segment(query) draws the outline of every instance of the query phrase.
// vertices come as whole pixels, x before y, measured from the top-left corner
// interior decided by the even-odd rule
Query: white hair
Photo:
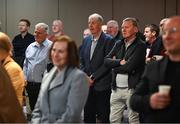
[[[88,19],[91,20],[93,18],[97,19],[99,22],[103,23],[103,17],[100,15],[96,13],[95,13],[91,15],[90,15]]]
[[[111,25],[119,30],[119,26],[117,21],[115,20],[111,20],[107,22],[107,25],[113,24]]]
[[[39,23],[35,25],[36,30],[38,27],[39,27],[44,29],[48,35],[49,33],[49,26],[47,24],[43,23]]]

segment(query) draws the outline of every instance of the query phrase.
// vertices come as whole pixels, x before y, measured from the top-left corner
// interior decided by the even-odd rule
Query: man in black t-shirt
[[[24,61],[26,48],[33,42],[35,41],[34,36],[28,32],[28,31],[30,27],[30,21],[26,19],[21,19],[19,22],[18,27],[20,34],[16,35],[13,40],[12,42],[13,46],[13,57],[16,62],[22,67],[23,67],[23,63]]]

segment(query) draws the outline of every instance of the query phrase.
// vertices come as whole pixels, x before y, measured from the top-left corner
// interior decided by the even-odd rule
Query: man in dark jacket
[[[102,32],[101,27],[103,22],[103,18],[98,14],[94,14],[90,15],[88,20],[89,28],[91,32],[92,35],[87,36],[83,41],[80,52],[81,68],[89,77],[89,94],[84,110],[84,122],[87,123],[96,123],[96,119],[98,122],[105,123],[109,123],[110,106],[111,82],[112,77],[111,76],[111,70],[105,67],[103,63],[104,63],[104,58],[110,51],[114,42],[113,42],[111,37],[108,35]]]
[[[134,94],[132,96],[130,102],[132,109],[143,114],[143,122],[153,123],[166,123],[164,122],[170,123],[174,122],[179,123],[180,121],[179,114],[178,114],[180,110],[180,98],[179,100],[180,92],[180,83],[179,83],[180,65],[180,16],[174,16],[176,17],[171,17],[165,24],[163,30],[163,36],[162,34],[164,46],[167,51],[168,57],[165,57],[161,60],[149,63],[146,67],[140,83],[137,87]],[[161,85],[167,85],[171,87],[169,94],[162,94],[162,93],[158,91],[158,87]]]
[[[165,49],[164,51],[164,47],[162,43],[162,39],[160,35],[159,37],[159,27],[157,25],[153,24],[150,24],[146,25],[144,30],[144,34],[146,38],[147,51],[146,58],[146,62],[148,62],[152,60],[153,58],[154,60],[154,55],[158,55],[160,56],[164,55]]]
[[[145,61],[146,47],[142,40],[139,40],[141,39],[135,35],[138,31],[138,29],[136,19],[130,17],[123,20],[122,27],[122,36],[125,38],[121,41],[116,43],[111,52],[110,52],[105,60],[105,65],[113,69],[113,82],[112,80],[113,90],[111,96],[111,110],[110,119],[111,123],[121,123],[122,118],[124,110],[127,108],[129,111],[129,123],[139,123],[138,113],[137,113],[133,111],[129,108],[129,99],[132,93],[136,86],[139,82],[140,77],[144,69]]]

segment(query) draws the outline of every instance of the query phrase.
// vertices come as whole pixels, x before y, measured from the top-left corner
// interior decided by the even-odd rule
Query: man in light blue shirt
[[[35,39],[35,42],[31,43],[28,47],[25,54],[25,59],[23,69],[25,77],[25,79],[27,82],[27,87],[26,87],[29,97],[30,104],[31,108],[31,110],[33,110],[36,103],[40,88],[43,75],[49,62],[48,54],[50,46],[51,46],[52,42],[47,39],[48,33],[49,28],[47,24],[43,23],[38,23],[35,27],[34,35]]]

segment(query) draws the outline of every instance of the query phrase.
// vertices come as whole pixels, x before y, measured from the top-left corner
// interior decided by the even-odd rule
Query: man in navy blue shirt
[[[13,44],[14,52],[13,50],[14,54],[14,59],[22,68],[23,66],[24,59],[25,57],[25,53],[26,49],[29,45],[30,44],[35,41],[34,36],[28,32],[28,30],[30,27],[30,21],[26,19],[21,19],[19,22],[18,27],[20,34],[16,35],[13,40],[12,42]]]

